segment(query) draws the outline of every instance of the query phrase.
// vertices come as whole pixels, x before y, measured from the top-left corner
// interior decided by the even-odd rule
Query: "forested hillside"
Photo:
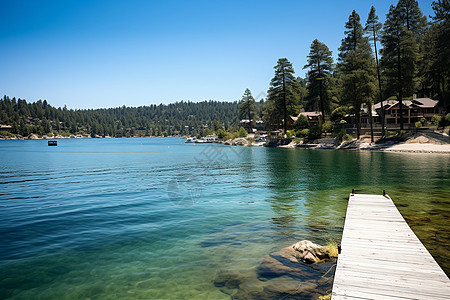
[[[82,134],[120,137],[142,135],[151,136],[184,135],[194,135],[206,133],[210,130],[217,130],[223,126],[227,128],[237,124],[237,112],[238,106],[236,102],[205,101],[197,103],[183,101],[165,105],[153,105],[138,107],[124,107],[101,109],[73,110],[72,109],[52,107],[46,100],[29,103],[25,100],[12,98],[5,96],[0,101],[0,124],[13,125],[12,132],[24,136],[34,133],[41,135],[52,133],[61,135]]]

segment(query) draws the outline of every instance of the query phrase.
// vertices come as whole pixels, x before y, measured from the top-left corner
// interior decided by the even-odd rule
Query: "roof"
[[[418,98],[411,100],[412,104],[418,106],[422,108],[432,108],[437,106],[438,105],[438,101],[428,98]]]
[[[310,119],[314,117],[318,117],[322,115],[321,112],[314,111],[310,112],[306,112],[302,111],[296,117],[292,116],[289,117],[294,121],[295,121],[301,116],[299,115],[303,115]]]
[[[417,99],[409,100],[403,100],[402,102],[403,106],[408,107],[432,108],[438,106],[438,102],[439,101],[428,98],[415,98]],[[385,110],[393,108],[398,105],[399,101],[395,100],[386,100],[388,101],[383,101],[383,105]],[[381,104],[380,102],[373,105],[373,109],[379,109],[381,108]]]
[[[301,114],[302,115],[309,117],[317,117],[321,116],[321,112],[314,111],[312,112],[300,112],[298,116],[298,118]]]

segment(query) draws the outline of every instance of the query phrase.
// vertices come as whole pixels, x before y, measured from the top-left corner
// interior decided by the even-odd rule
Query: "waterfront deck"
[[[358,194],[350,194],[341,244],[341,254],[339,254],[332,292],[332,300],[352,299],[450,299],[450,281],[443,271],[407,224],[389,196]]]

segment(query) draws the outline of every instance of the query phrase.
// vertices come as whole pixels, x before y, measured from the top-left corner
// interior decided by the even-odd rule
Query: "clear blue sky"
[[[235,101],[241,98],[245,88],[249,87],[255,97],[266,92],[274,73],[273,68],[278,58],[286,57],[293,63],[296,74],[303,77],[305,73],[303,69],[311,42],[316,38],[328,45],[335,57],[344,31],[344,25],[353,9],[359,13],[364,24],[371,6],[374,5],[382,22],[391,4],[397,4],[396,0],[326,1],[248,1],[221,0],[215,1],[75,0],[0,0],[0,94],[34,101],[46,99],[51,105],[72,108],[89,108],[148,105],[186,100],[194,101],[215,100]],[[432,15],[431,0],[419,0],[419,5],[426,16]]]

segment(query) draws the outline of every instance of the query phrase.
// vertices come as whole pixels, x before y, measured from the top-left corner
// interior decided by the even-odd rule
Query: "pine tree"
[[[308,86],[308,98],[313,102],[318,102],[323,119],[325,119],[325,111],[327,105],[327,111],[330,110],[328,105],[324,102],[330,99],[325,95],[330,75],[333,69],[333,62],[332,53],[326,45],[315,39],[310,46],[310,51],[307,57],[307,64],[302,68],[309,68],[307,74]]]
[[[391,5],[383,27],[383,33],[381,41],[384,47],[382,50],[381,66],[387,78],[387,85],[386,90],[387,94],[397,94],[397,98],[399,102],[400,129],[404,129],[403,110],[403,99],[404,95],[412,94],[415,89],[418,58],[418,39],[424,31],[423,17],[416,0],[400,0],[395,8]]]
[[[340,64],[344,60],[346,56],[350,51],[355,50],[357,46],[361,41],[363,37],[363,32],[364,34],[363,28],[360,22],[360,16],[354,9],[348,20],[345,25],[346,30],[344,32],[345,36],[343,40],[342,38],[341,45],[338,50],[340,51],[339,56],[339,60]]]
[[[379,18],[376,14],[376,9],[372,6],[367,19],[365,27],[365,31],[374,48],[374,52],[376,61],[376,66],[378,85],[378,92],[380,100],[381,108],[382,136],[385,136],[385,115],[383,101],[382,85],[381,80],[379,61],[378,57],[377,44],[379,40],[379,33],[383,25],[379,22]]]
[[[283,129],[285,134],[288,126],[288,116],[297,113],[299,102],[299,84],[294,75],[294,70],[292,64],[285,58],[280,58],[274,68],[275,70],[275,74],[270,83],[270,86],[268,92],[268,98],[265,107],[264,117],[266,122],[273,126],[276,126],[283,122]]]
[[[248,118],[249,123],[248,124],[248,132],[251,132],[252,128],[256,123],[255,122],[255,118],[256,104],[255,100],[252,95],[250,90],[247,88],[245,91],[243,96],[239,104],[239,117],[241,120],[247,118]]]
[[[350,29],[345,31],[346,36],[342,41],[340,57],[343,58],[339,66],[340,78],[342,86],[342,93],[341,98],[344,103],[351,107],[356,117],[357,133],[357,138],[359,138],[361,125],[360,118],[362,104],[365,103],[369,105],[369,114],[371,118],[371,107],[375,90],[375,71],[373,58],[368,38],[362,35],[363,32],[359,16],[354,10],[349,18],[349,22],[346,23],[346,28]],[[371,122],[371,136],[373,142],[373,128]]]
[[[356,117],[357,129],[357,138],[359,138],[361,125],[360,121],[361,107],[364,102],[369,106],[369,115],[376,88],[376,83],[375,68],[372,55],[368,44],[367,47],[361,47],[348,53],[348,54],[343,62],[341,82],[342,82],[342,94],[341,98],[343,102],[351,107]],[[373,131],[371,135],[373,142]]]
[[[405,26],[406,30],[410,31],[417,37],[422,36],[425,32],[427,28],[427,19],[422,13],[419,7],[417,0],[399,0],[399,1],[396,7],[401,23]]]
[[[440,102],[446,107],[447,112],[450,111],[450,93],[448,93],[448,85],[450,82],[450,9],[450,1],[446,0],[441,0],[437,1],[433,1],[432,6],[435,14],[432,18],[434,23],[430,30],[432,33],[430,44],[426,45],[424,40],[423,45],[428,46],[427,50],[432,52],[434,56],[430,65],[430,70],[434,76],[432,77],[433,84],[438,90]],[[433,45],[429,47],[431,43]]]

